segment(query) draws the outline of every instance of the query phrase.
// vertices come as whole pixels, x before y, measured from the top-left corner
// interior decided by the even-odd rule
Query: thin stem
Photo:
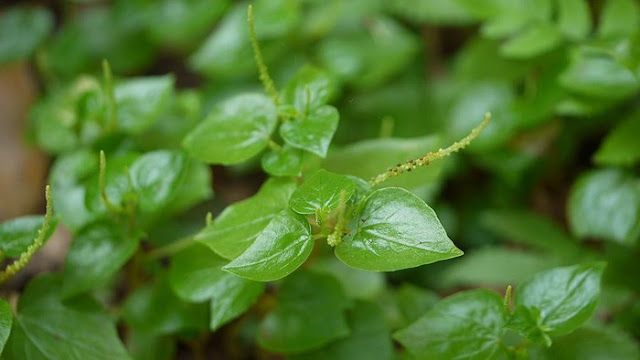
[[[193,245],[196,241],[194,236],[188,236],[173,242],[167,245],[158,248],[153,250],[146,254],[145,261],[151,261],[160,259],[165,257],[170,256],[183,250]]]
[[[346,227],[347,220],[345,214],[347,202],[346,195],[346,191],[342,190],[339,195],[339,205],[337,209],[336,215],[337,219],[333,232],[327,237],[327,242],[329,246],[335,247],[341,243],[343,234]]]
[[[491,113],[486,113],[483,119],[468,135],[444,149],[440,149],[436,151],[430,152],[419,158],[408,161],[390,168],[386,171],[374,177],[369,181],[372,186],[376,186],[390,178],[412,171],[422,166],[426,166],[435,161],[446,157],[468,146],[482,131],[489,123],[491,119]]]
[[[40,249],[44,244],[52,222],[53,214],[52,203],[49,184],[45,187],[46,210],[43,224],[39,230],[33,242],[27,247],[26,251],[21,254],[19,258],[0,272],[0,283],[4,283],[25,267],[31,259],[38,249]]]
[[[247,17],[249,29],[249,36],[252,47],[253,48],[254,56],[259,72],[259,78],[262,83],[266,93],[272,98],[273,102],[277,105],[280,103],[278,91],[277,91],[273,81],[269,74],[268,69],[264,60],[257,38],[255,27],[255,21],[253,13],[253,6],[249,4],[247,11]]]

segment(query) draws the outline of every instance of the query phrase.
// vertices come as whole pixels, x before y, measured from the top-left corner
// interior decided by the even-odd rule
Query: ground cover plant
[[[27,64],[41,86],[41,95],[30,108],[25,138],[52,158],[46,189],[42,189],[43,212],[0,222],[0,284],[0,350],[2,359],[624,359],[640,360],[640,176],[640,3],[634,0],[534,0],[530,1],[414,0],[254,0],[74,1],[3,4],[0,19],[0,62],[5,69],[17,63]],[[70,233],[71,242],[61,267],[21,277],[55,232]]]

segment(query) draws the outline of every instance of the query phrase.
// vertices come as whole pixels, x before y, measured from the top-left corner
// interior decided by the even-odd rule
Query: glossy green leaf
[[[262,168],[269,174],[273,176],[299,176],[302,170],[303,154],[301,150],[292,147],[288,145],[284,145],[281,149],[269,151],[264,154],[261,160]]]
[[[598,31],[598,35],[605,37],[627,36],[636,31],[640,26],[640,6],[635,0],[607,0],[602,10]]]
[[[286,278],[278,293],[276,307],[264,317],[260,325],[258,339],[260,345],[270,351],[281,353],[297,353],[317,349],[337,339],[345,337],[349,334],[349,329],[344,312],[349,304],[339,283],[332,276],[316,274],[311,272],[300,271]]]
[[[126,359],[130,358],[119,339],[115,325],[110,317],[101,310],[96,304],[89,301],[82,306],[71,304],[64,304],[58,296],[58,291],[61,285],[59,278],[49,275],[45,275],[31,281],[21,298],[11,334],[3,354],[3,358],[12,359],[43,359],[52,360],[65,359],[74,360],[97,359]]]
[[[558,29],[568,38],[574,40],[579,40],[584,38],[590,33],[592,25],[591,15],[588,2],[585,0],[566,0],[557,2],[558,10]]]
[[[50,12],[44,8],[38,7],[12,7],[2,13],[0,17],[0,64],[21,60],[30,57],[47,36],[53,27],[53,17]],[[26,29],[30,31],[23,31]]]
[[[502,55],[512,58],[519,59],[526,59],[546,53],[559,45],[562,39],[561,34],[555,25],[543,23],[529,28],[511,38],[501,46],[500,50]]]
[[[435,136],[404,139],[396,138],[385,138],[360,141],[330,152],[322,167],[330,171],[342,174],[354,175],[363,179],[370,179],[390,167],[408,160],[419,157],[432,150],[437,150],[441,140]],[[398,177],[393,178],[383,184],[386,186],[399,186],[409,188],[415,188],[437,180],[442,170],[442,162],[437,162]]]
[[[142,210],[146,212],[150,212],[159,209],[168,202],[172,200],[181,182],[185,180],[184,178],[189,164],[186,155],[181,153],[162,150],[158,150],[144,154],[140,157],[131,165],[130,174],[133,186],[137,193],[139,204]]]
[[[354,222],[354,227],[351,232],[336,248],[335,253],[337,257],[348,265],[357,268],[373,271],[392,271],[414,267],[452,258],[462,255],[462,251],[457,248],[448,237],[445,231],[433,210],[419,198],[408,191],[400,188],[384,188],[371,193],[365,200],[361,210]]]
[[[536,309],[540,315],[540,327],[544,332],[554,335],[559,335],[569,333],[577,328],[589,319],[595,310],[600,294],[600,283],[604,267],[603,263],[594,263],[557,268],[535,275],[532,279],[517,287],[515,304],[529,309]]]
[[[299,70],[296,74],[287,84],[282,93],[282,97],[284,102],[292,105],[300,112],[304,114],[328,103],[334,95],[336,91],[336,87],[335,82],[330,75],[322,69],[311,66],[305,66]]]
[[[256,239],[242,254],[223,267],[223,269],[246,279],[257,281],[273,281],[285,277],[302,265],[311,253],[314,243],[312,239],[310,225],[304,217],[289,210],[284,210],[273,218]]]
[[[367,359],[389,360],[394,359],[393,348],[389,329],[381,310],[378,306],[372,303],[361,301],[357,301],[347,314],[347,319],[351,332],[348,337],[333,342],[320,350],[293,356],[292,359],[299,360],[311,360],[334,359],[338,360]]]
[[[196,236],[196,240],[200,241],[208,246],[221,256],[228,259],[234,259],[246,250],[277,214],[288,207],[289,198],[295,189],[295,185],[292,181],[284,179],[269,179],[261,188],[257,194],[249,198],[235,203],[224,210],[214,221]]]
[[[0,299],[0,354],[2,354],[3,350],[10,335],[13,322],[13,312],[10,304],[3,299]]]
[[[186,170],[183,181],[179,182],[177,188],[172,190],[175,194],[173,200],[166,204],[164,208],[164,213],[169,214],[178,213],[189,209],[200,202],[209,199],[213,196],[212,183],[212,172],[209,166],[199,162],[191,160]]]
[[[313,214],[317,214],[322,218],[340,206],[341,196],[345,204],[349,201],[356,191],[358,186],[354,179],[347,176],[336,174],[320,169],[312,175],[292,194],[289,205],[291,209],[297,213],[306,215]]]
[[[408,327],[395,333],[394,337],[417,359],[488,359],[493,358],[504,352],[501,346],[501,340],[506,322],[502,299],[498,294],[487,290],[472,290],[453,295],[441,301],[414,323]]]
[[[257,94],[243,94],[232,97],[213,109],[206,119],[202,122],[186,136],[183,143],[188,152],[193,156],[208,163],[231,164],[242,162],[256,155],[265,148],[277,123],[277,116],[275,106],[270,99],[263,95]]]
[[[591,326],[587,326],[577,330],[571,334],[555,339],[552,347],[547,351],[549,358],[560,360],[572,360],[576,359],[587,360],[607,360],[611,359],[624,360],[634,360],[640,358],[640,347],[637,342],[627,334],[614,328],[610,328]]]
[[[106,162],[106,169],[104,179],[104,191],[110,202],[116,206],[126,207],[137,203],[137,195],[134,188],[130,174],[130,169],[139,156],[135,153],[124,152],[116,154],[108,154],[105,156]],[[103,197],[100,181],[99,169],[85,183],[86,189],[85,202],[89,210],[97,215],[106,214],[108,210]]]
[[[72,296],[104,285],[126,262],[138,248],[139,240],[137,236],[128,234],[115,223],[105,222],[90,225],[79,233],[74,239],[66,256],[62,289],[64,296]]]
[[[4,256],[11,257],[19,257],[33,242],[36,238],[39,230],[42,226],[44,222],[44,216],[38,215],[24,216],[0,223],[0,250]],[[45,241],[52,235],[56,228],[57,221],[54,217],[48,232],[45,237]]]
[[[232,274],[226,273],[212,286],[212,297],[210,307],[211,313],[211,317],[209,326],[212,331],[214,331],[242,314],[250,308],[264,292],[265,284],[240,278]]]
[[[326,105],[310,111],[306,116],[288,121],[282,124],[280,128],[280,135],[290,146],[311,152],[321,157],[325,157],[334,134],[337,128],[339,120],[339,112],[332,106]]]
[[[595,97],[606,99],[616,99],[623,98],[637,91],[640,85],[633,72],[613,58],[608,54],[587,49],[578,49],[572,54],[570,64],[559,77],[558,79],[565,88],[580,95]]]
[[[194,244],[187,249],[180,252],[172,257],[171,266],[169,272],[169,281],[172,288],[179,297],[186,301],[193,302],[202,302],[211,298],[216,292],[216,283],[220,281],[227,275],[220,268],[228,262],[215,254],[212,250],[205,246],[200,244]]]
[[[581,176],[572,187],[568,203],[568,213],[569,223],[574,234],[579,237],[593,237],[628,244],[634,244],[638,235],[636,229],[640,216],[640,181],[623,171],[614,169],[593,170]]]
[[[122,309],[123,319],[133,328],[151,335],[161,335],[170,334],[184,330],[201,330],[207,328],[207,310],[205,304],[191,304],[181,301],[171,290],[167,280],[162,277],[154,282],[139,288],[132,292],[126,300]]]
[[[620,166],[629,166],[637,163],[640,159],[640,144],[637,140],[636,134],[640,133],[640,112],[636,112],[621,122],[609,132],[602,143],[594,156],[594,160],[599,164],[603,165]]]
[[[117,110],[117,118],[119,127],[125,132],[135,134],[141,133],[150,127],[169,107],[169,99],[173,95],[174,79],[171,75],[160,76],[129,79],[117,84],[114,89],[114,94]]]
[[[400,312],[404,321],[404,326],[407,326],[420,318],[438,302],[439,298],[436,293],[416,286],[411,284],[406,283],[397,288],[394,293],[394,297],[397,303]]]

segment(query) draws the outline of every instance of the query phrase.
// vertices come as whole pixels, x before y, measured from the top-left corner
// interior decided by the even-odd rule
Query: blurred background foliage
[[[598,259],[607,261],[602,300],[594,324],[640,338],[640,174],[640,3],[634,0],[303,0],[255,0],[256,30],[270,71],[280,88],[303,66],[310,64],[325,70],[336,84],[331,101],[340,110],[340,122],[333,146],[323,166],[332,171],[368,177],[393,164],[447,144],[467,133],[487,110],[493,113],[493,122],[465,154],[397,180],[433,205],[452,239],[467,253],[461,258],[419,268],[386,274],[354,272],[328,260],[313,265],[345,282],[349,296],[379,302],[393,328],[408,325],[440,296],[471,287],[505,288],[550,267]],[[26,135],[31,143],[56,158],[49,180],[69,187],[68,197],[98,161],[77,149],[106,150],[113,154],[162,148],[179,148],[184,135],[217,103],[239,92],[261,89],[246,28],[246,2],[223,0],[71,0],[55,1],[3,2],[0,18],[0,64],[5,69],[28,63],[28,74],[36,79],[39,96],[28,115]],[[264,177],[256,160],[245,165],[214,169],[216,197],[192,209],[189,213],[158,225],[150,238],[161,245],[200,226],[205,210],[217,209],[255,192]],[[118,107],[121,132],[104,133],[101,60],[107,59],[117,80],[116,96],[125,105]],[[241,356],[255,329],[255,319],[249,319],[231,336],[228,331],[210,342],[226,353]],[[196,309],[177,324],[169,319],[157,319],[162,335],[184,328],[200,328]],[[188,204],[175,204],[174,214],[210,196],[205,169]],[[181,300],[161,293],[171,291],[164,285],[146,289],[159,310]],[[90,221],[91,212],[71,208],[65,225],[75,232]],[[154,359],[147,341],[158,341],[133,334],[128,346]],[[136,316],[161,316],[135,313],[127,318],[135,329]],[[583,338],[568,338],[566,347],[575,346]],[[66,200],[56,198],[56,206],[63,207]],[[597,328],[584,330],[603,337]],[[633,340],[625,338],[626,346],[634,347]],[[126,157],[111,162],[128,164]],[[65,219],[65,208],[56,209]]]

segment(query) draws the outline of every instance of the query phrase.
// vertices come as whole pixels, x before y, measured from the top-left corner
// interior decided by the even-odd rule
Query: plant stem
[[[412,171],[420,167],[428,165],[434,161],[444,158],[468,146],[481,132],[489,123],[491,118],[491,113],[486,113],[483,120],[467,135],[463,138],[444,149],[440,149],[436,151],[429,152],[421,157],[402,163],[390,168],[386,171],[374,177],[369,181],[372,186],[376,186],[390,178]]]
[[[45,189],[46,211],[43,224],[39,230],[34,241],[27,247],[26,251],[21,254],[19,258],[0,272],[0,283],[4,283],[25,267],[31,259],[38,249],[40,249],[44,244],[51,225],[53,214],[50,187],[48,184]]]
[[[196,241],[194,236],[188,236],[183,238],[166,245],[153,250],[146,254],[145,261],[151,261],[156,260],[172,255],[181,251],[193,245]]]
[[[260,48],[255,30],[255,21],[253,13],[253,6],[249,4],[247,11],[247,17],[249,29],[249,36],[252,48],[253,48],[254,56],[259,72],[259,78],[262,83],[266,93],[270,96],[275,104],[279,105],[280,101],[278,92],[271,77],[270,76]]]

